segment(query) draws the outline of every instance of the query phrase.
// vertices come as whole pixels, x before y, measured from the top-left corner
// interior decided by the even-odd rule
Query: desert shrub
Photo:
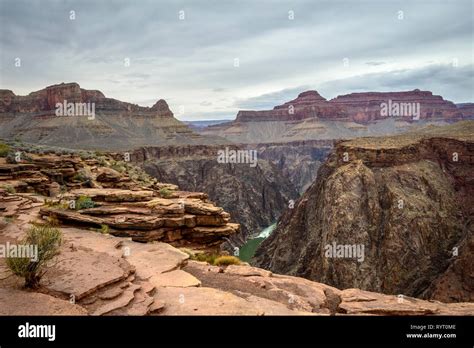
[[[103,234],[109,234],[109,227],[108,225],[102,224],[100,229],[98,229],[99,232]]]
[[[120,162],[118,162],[113,164],[109,167],[112,168],[114,170],[115,170],[120,173],[122,173],[126,171],[126,168],[123,166],[118,163]]]
[[[78,170],[77,170],[73,178],[74,181],[78,181],[82,183],[86,182],[90,182],[92,179],[92,175],[91,171],[87,168],[82,168]]]
[[[107,166],[108,164],[108,163],[104,157],[100,157],[98,160],[99,165],[102,166]]]
[[[60,230],[47,224],[45,225],[34,225],[29,229],[25,238],[21,241],[21,245],[26,247],[33,246],[37,246],[37,254],[34,258],[8,257],[6,260],[7,265],[14,274],[25,279],[25,287],[34,288],[38,286],[40,280],[46,271],[47,263],[58,254],[62,239],[62,235]]]
[[[218,254],[200,253],[196,253],[198,254],[190,255],[192,260],[200,261],[202,262],[206,262],[210,264],[214,264],[215,259],[219,257],[219,255]]]
[[[190,255],[190,259],[203,262],[206,262],[212,265],[219,266],[234,265],[232,264],[236,265],[240,264],[240,260],[237,257],[233,256],[224,255],[220,255],[213,253],[197,253],[199,254]]]
[[[14,220],[15,222],[16,217],[12,216],[6,216],[2,219],[4,219],[4,222],[8,224],[13,222]]]
[[[5,157],[6,157],[6,162],[12,164],[13,164],[17,163],[16,158],[15,152],[13,151],[11,151],[7,153]]]
[[[17,148],[13,149],[11,149],[11,150],[6,156],[6,162],[8,163],[15,164],[19,162],[31,162],[32,158],[28,155],[28,153]],[[19,152],[19,157],[17,162],[17,155]]]
[[[93,158],[93,155],[92,154],[87,152],[81,151],[80,153],[79,151],[79,156],[80,156],[82,160],[87,160]]]
[[[76,200],[75,205],[75,209],[78,210],[84,209],[93,208],[95,207],[95,203],[90,197],[86,196],[81,196]]]
[[[64,201],[60,201],[54,200],[45,199],[44,204],[46,206],[51,208],[60,209],[68,209],[69,205],[68,203]]]
[[[4,143],[1,143],[0,141],[0,157],[6,157],[10,151],[10,146]]]
[[[214,261],[214,265],[219,266],[233,265],[237,265],[240,264],[240,261],[238,257],[225,255],[224,256],[220,256],[215,259]]]
[[[169,198],[172,194],[172,193],[169,189],[165,188],[161,188],[159,191],[160,196],[164,198]]]
[[[47,222],[51,227],[55,227],[60,226],[61,223],[60,222],[56,215],[52,215],[47,217]]]

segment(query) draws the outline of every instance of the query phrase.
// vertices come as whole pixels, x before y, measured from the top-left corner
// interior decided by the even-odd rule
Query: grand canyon
[[[472,218],[474,116],[465,104],[462,108],[429,92],[357,93],[327,101],[315,91],[301,92],[297,98],[267,111],[239,111],[235,120],[194,130],[176,119],[163,98],[148,108],[104,97],[103,92],[84,90],[76,83],[61,83],[21,97],[2,89],[1,112],[2,136],[9,149],[0,165],[2,232],[3,243],[15,244],[31,225],[52,222],[62,230],[64,240],[58,257],[67,260],[53,267],[41,281],[38,293],[20,291],[21,281],[2,266],[2,298],[8,302],[13,295],[13,304],[2,306],[2,314],[26,314],[21,303],[38,296],[34,313],[108,315],[251,314],[473,314]],[[421,103],[420,120],[377,118],[375,106],[386,100]],[[55,116],[56,105],[68,101],[97,104],[95,118]],[[331,259],[325,256],[324,245],[332,243],[365,245],[363,261],[352,258]],[[257,166],[217,162],[219,149],[257,150]],[[235,264],[214,264],[203,255],[234,257]],[[85,197],[92,202],[90,206],[70,208],[70,202],[78,202]],[[182,309],[175,302],[183,294],[193,305]],[[266,239],[257,237],[272,224],[274,229]],[[228,298],[217,307],[206,298]],[[251,243],[254,249],[239,260],[239,255]],[[72,307],[67,300],[72,296],[76,299]],[[91,267],[98,258],[102,260],[99,266]],[[336,128],[343,136],[333,136]]]

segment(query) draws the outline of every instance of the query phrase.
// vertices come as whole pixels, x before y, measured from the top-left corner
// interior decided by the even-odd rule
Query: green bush
[[[45,198],[44,205],[51,208],[60,209],[68,209],[69,205],[68,203],[54,200],[46,199]]]
[[[3,185],[1,186],[0,187],[3,189],[8,193],[13,194],[17,193],[16,192],[15,188],[11,185]]]
[[[217,254],[213,253],[198,253],[200,254],[190,255],[192,260],[200,261],[202,262],[206,262],[212,265],[219,266],[236,265],[240,264],[240,260],[237,257],[233,256],[223,255],[221,256]]]
[[[75,209],[78,210],[84,209],[93,208],[95,207],[95,203],[90,197],[86,196],[81,196],[76,200],[75,205]]]
[[[0,157],[6,157],[10,151],[10,146],[4,143],[1,143],[0,141]]]
[[[204,262],[206,262],[210,264],[214,264],[215,259],[220,256],[216,254],[199,253],[192,256],[191,255],[191,259],[194,260]]]
[[[240,262],[239,258],[232,256],[224,255],[226,256],[220,256],[214,260],[214,265],[219,266],[233,265],[237,265],[241,263]]]
[[[8,224],[13,222],[14,220],[15,222],[16,217],[14,216],[6,216],[2,219],[4,219],[4,222]]]
[[[90,181],[91,179],[90,173],[86,170],[85,169],[81,169],[76,172],[77,173],[73,176],[73,180],[76,181],[82,182],[82,183]]]
[[[168,190],[170,189],[165,188],[161,188],[159,191],[160,196],[164,198],[168,198],[172,195],[172,191]]]
[[[109,234],[109,226],[104,224],[102,224],[100,229],[98,231],[103,234]]]
[[[110,166],[110,168],[120,173],[124,173],[126,170],[126,168],[125,167],[118,164],[114,164]]]
[[[34,225],[28,231],[26,237],[22,240],[21,245],[27,246],[33,246],[37,247],[37,254],[34,260],[30,258],[8,257],[6,260],[7,265],[14,274],[25,279],[25,287],[30,288],[36,288],[39,284],[40,280],[46,271],[47,263],[58,254],[62,239],[62,235],[60,230],[49,225]]]

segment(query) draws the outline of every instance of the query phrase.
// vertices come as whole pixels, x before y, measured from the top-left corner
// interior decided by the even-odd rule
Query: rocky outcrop
[[[239,231],[239,224],[231,223],[229,214],[209,201],[205,193],[179,191],[175,185],[161,183],[149,177],[144,173],[140,173],[140,179],[136,179],[106,166],[108,157],[92,158],[85,160],[73,155],[64,156],[29,154],[23,154],[24,159],[16,163],[6,163],[5,158],[0,158],[0,187],[16,192],[38,193],[47,196],[55,196],[48,200],[47,206],[40,209],[39,216],[45,216],[70,224],[78,224],[104,230],[113,235],[128,237],[140,242],[165,241],[174,245],[192,247],[196,249],[219,250],[221,244],[228,238]],[[128,173],[132,174],[132,168],[128,168]]]
[[[474,303],[447,304],[435,301],[424,301],[406,296],[402,297],[386,295],[355,289],[340,290],[334,287],[300,278],[281,275],[246,265],[215,266],[190,260],[190,255],[166,243],[137,243],[124,238],[94,232],[82,227],[62,227],[63,241],[57,260],[53,260],[41,282],[41,293],[23,290],[20,279],[12,275],[5,266],[4,258],[0,258],[0,315],[92,315],[96,316],[137,315],[458,315],[474,315]],[[36,220],[44,198],[34,194],[10,194],[0,191],[0,216],[0,243],[13,242],[21,238],[31,222]],[[4,219],[7,215],[15,220],[8,222]]]
[[[473,263],[470,245],[473,212],[474,121],[465,121],[450,126],[437,128],[431,127],[401,136],[359,139],[339,142],[333,153],[319,170],[317,179],[292,208],[285,211],[272,235],[262,243],[256,254],[256,265],[275,272],[299,276],[341,288],[358,288],[390,294],[402,294],[419,297],[423,296],[446,301],[470,301],[474,276],[471,268],[462,266]],[[447,279],[454,282],[448,286]]]
[[[82,315],[87,315],[87,311],[82,307],[78,305],[72,304],[68,301],[44,294],[28,292],[14,289],[8,289],[0,288],[0,302],[3,306],[0,306],[0,315],[5,316],[17,315],[18,316],[30,316],[53,315],[71,315],[75,316]]]
[[[0,137],[8,139],[18,139],[24,142],[79,149],[128,150],[141,145],[150,145],[180,143],[186,144],[201,143],[215,143],[220,140],[205,138],[195,133],[183,123],[174,118],[173,114],[164,100],[160,99],[150,108],[105,97],[101,91],[83,89],[76,83],[60,83],[32,93],[26,96],[18,96],[9,90],[0,90]],[[56,116],[56,103],[81,103],[89,107],[89,111],[93,110],[94,114],[83,115],[82,113],[65,116]]]
[[[225,146],[201,146],[147,147],[135,151],[132,156],[132,160],[150,175],[163,182],[169,182],[177,185],[185,190],[194,191],[198,188],[208,194],[210,199],[230,213],[234,221],[239,221],[241,226],[241,233],[231,237],[233,246],[240,245],[250,236],[257,234],[264,228],[274,223],[291,199],[296,199],[297,193],[290,179],[270,159],[270,153],[263,154],[262,148],[250,145],[246,146],[227,145]],[[257,161],[254,167],[247,163],[218,163],[218,151],[225,151],[226,146],[231,151],[246,150],[257,151]],[[308,166],[308,173],[314,168]],[[275,161],[282,160],[279,156]]]

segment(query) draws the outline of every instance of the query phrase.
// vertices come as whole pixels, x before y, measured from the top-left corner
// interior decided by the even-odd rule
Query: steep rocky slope
[[[284,176],[288,178],[296,190],[302,195],[316,177],[317,171],[319,167],[324,161],[332,149],[333,141],[323,141],[302,141],[286,143],[279,143],[257,144],[259,158],[270,161],[279,169]]]
[[[212,200],[229,212],[236,221],[241,221],[241,234],[233,236],[233,243],[240,245],[248,236],[257,233],[263,228],[272,224],[288,204],[291,199],[296,199],[297,193],[291,181],[269,160],[261,159],[259,147],[249,146],[226,145],[231,150],[256,149],[258,161],[255,167],[245,163],[218,163],[218,152],[226,148],[219,146],[148,147],[136,150],[132,155],[132,160],[143,168],[150,175],[161,181],[173,183],[186,190],[192,191],[201,190],[207,193]]]
[[[136,146],[145,145],[183,143],[217,143],[218,139],[205,138],[195,133],[184,124],[173,117],[173,114],[164,100],[160,99],[151,107],[144,107],[105,97],[100,91],[82,89],[77,83],[57,84],[24,96],[18,96],[9,90],[0,90],[0,137],[7,139],[17,139],[31,143],[51,145],[61,147],[99,150],[104,149],[126,150]],[[56,103],[84,103],[90,105],[89,112],[94,105],[94,118],[89,115],[61,116],[56,115]]]
[[[326,157],[332,147],[332,141],[307,141],[309,142],[214,146],[195,146],[149,147],[138,149],[131,154],[132,161],[145,169],[147,173],[161,181],[172,183],[189,191],[204,190],[212,200],[229,212],[241,225],[241,234],[233,237],[234,242],[241,244],[247,237],[252,236],[274,223],[284,209],[303,192],[315,178],[318,167]],[[252,167],[247,164],[227,164],[217,162],[218,152],[226,147],[230,149],[255,150],[257,155],[257,167]]]
[[[262,243],[256,254],[256,265],[280,273],[300,276],[341,288],[357,287],[362,289],[386,293],[428,297],[448,301],[473,301],[474,283],[472,244],[472,228],[474,181],[474,121],[464,121],[445,127],[428,127],[420,131],[392,137],[364,138],[338,143],[333,153],[319,170],[317,179],[296,203],[294,209],[286,210],[273,234]]]

